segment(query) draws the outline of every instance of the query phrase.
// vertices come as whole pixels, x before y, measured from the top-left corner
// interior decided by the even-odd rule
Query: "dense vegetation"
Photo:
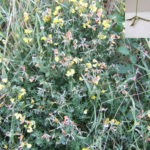
[[[108,2],[103,0],[59,0],[55,1],[47,0],[0,0],[0,68],[1,72],[0,83],[0,149],[24,150],[28,149],[37,150],[126,150],[148,150],[150,145],[150,63],[150,39],[125,39],[125,26],[124,22],[125,8],[124,1],[116,1],[109,10],[107,7]]]

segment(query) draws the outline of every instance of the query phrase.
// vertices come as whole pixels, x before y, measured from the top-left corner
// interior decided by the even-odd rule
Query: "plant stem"
[[[129,21],[133,20],[132,24],[130,25],[133,26],[134,26],[137,20],[141,20],[145,21],[150,22],[150,20],[140,17],[137,16],[138,10],[138,0],[136,0],[136,12],[135,16],[129,19],[126,20]]]
[[[138,7],[138,0],[136,2],[136,15],[137,17]]]

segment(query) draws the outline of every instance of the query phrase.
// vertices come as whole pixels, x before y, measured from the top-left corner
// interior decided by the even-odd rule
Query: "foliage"
[[[149,69],[150,61],[150,39],[124,39],[124,1],[116,1],[114,10],[111,15],[107,15],[104,5],[104,1],[100,0],[63,0],[55,1],[37,0],[19,1],[1,1],[0,12],[0,30],[0,67],[1,71],[0,92],[0,149],[31,149],[36,150],[40,149],[47,150],[49,149],[54,150],[60,149],[69,150],[95,150],[114,149],[118,150],[125,149],[148,149],[150,139],[149,135],[150,127],[149,123],[150,119],[149,101],[150,95],[150,73]]]

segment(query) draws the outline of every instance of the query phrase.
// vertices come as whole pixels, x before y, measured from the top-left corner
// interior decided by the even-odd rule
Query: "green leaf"
[[[118,64],[120,65],[118,65],[119,71],[118,73],[121,74],[125,74],[129,72],[129,71],[132,72],[132,65],[131,64],[125,65]]]
[[[130,53],[130,51],[125,47],[122,46],[118,48],[117,51],[122,54],[125,55],[129,55]]]
[[[131,57],[130,55],[130,60],[132,64],[136,64],[136,60],[137,61],[135,56],[133,54]]]

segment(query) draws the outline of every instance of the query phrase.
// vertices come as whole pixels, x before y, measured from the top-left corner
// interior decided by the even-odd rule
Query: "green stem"
[[[138,0],[136,2],[136,15],[137,17],[138,7]]]

